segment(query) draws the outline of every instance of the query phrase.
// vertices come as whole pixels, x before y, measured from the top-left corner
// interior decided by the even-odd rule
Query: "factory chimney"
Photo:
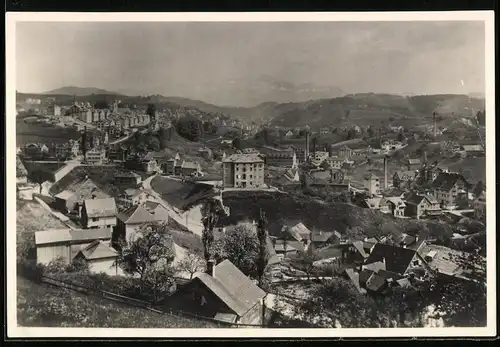
[[[387,156],[384,156],[384,189],[388,189],[388,161]]]
[[[433,135],[435,139],[437,136],[437,129],[436,116],[436,112],[433,112]]]
[[[304,161],[307,162],[309,155],[310,138],[310,134],[308,129],[306,129],[306,135],[305,133],[306,138],[305,149],[305,156]]]

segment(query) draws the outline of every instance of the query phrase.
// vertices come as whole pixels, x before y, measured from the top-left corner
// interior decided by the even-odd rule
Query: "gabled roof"
[[[436,189],[445,190],[447,191],[453,188],[454,185],[460,180],[462,180],[468,187],[469,185],[468,183],[462,175],[457,173],[453,173],[441,172],[434,181],[433,185]]]
[[[426,196],[414,193],[413,193],[406,197],[406,202],[407,204],[411,204],[418,205],[419,204],[425,199],[429,200]]]
[[[88,217],[92,218],[95,217],[106,217],[115,216],[117,211],[116,203],[114,198],[106,198],[102,199],[89,199],[84,201],[84,206]]]
[[[309,239],[311,232],[302,222],[298,223],[292,227],[288,228],[289,233],[295,240],[300,241],[304,239]]]
[[[372,250],[369,256],[365,262],[365,264],[368,264],[376,262],[385,261],[386,266],[386,270],[392,272],[399,274],[404,274],[414,256],[415,256],[416,252],[415,250],[387,245],[385,244],[377,243]]]
[[[413,165],[419,165],[421,164],[421,160],[418,158],[413,158],[408,159],[408,164]]]
[[[346,269],[345,271],[347,275],[353,283],[356,288],[360,293],[365,294],[366,292],[366,290],[360,286],[360,276],[358,272],[353,270],[354,269],[348,268],[350,269]]]
[[[395,172],[394,176],[396,176],[400,179],[405,181],[408,180],[413,180],[411,179],[415,178],[415,172],[406,170],[406,171],[401,170]]]
[[[386,264],[380,261],[381,262],[375,262],[370,264],[364,265],[363,264],[363,269],[372,270],[370,271],[377,272],[381,270],[386,270]]]
[[[154,216],[141,206],[139,205],[134,205],[118,214],[118,218],[123,222],[128,224],[137,223],[144,223],[156,221],[155,220]]]
[[[110,258],[118,256],[117,251],[105,244],[99,240],[95,240],[89,245],[84,248],[80,251],[86,260],[90,260]]]
[[[484,150],[485,149],[481,146],[483,145],[463,145],[462,148],[467,152],[483,152]]]
[[[369,173],[365,175],[364,174],[364,179],[366,180],[379,179],[379,177],[372,172]]]
[[[38,245],[55,243],[66,242],[79,242],[88,240],[105,239],[111,239],[112,232],[110,228],[100,228],[96,229],[52,229],[41,231],[35,232],[35,244]]]
[[[97,228],[95,229],[76,229],[70,230],[71,238],[71,242],[79,242],[89,240],[96,240],[98,239],[103,240],[107,240],[111,239],[112,235],[112,228]]]
[[[362,241],[356,241],[352,243],[353,247],[360,253],[363,258],[368,258],[369,255],[365,252]]]
[[[310,240],[313,242],[325,242],[329,240],[333,235],[334,237],[334,232],[314,231],[310,233]]]
[[[203,273],[196,277],[234,312],[240,316],[242,316],[265,296],[265,292],[246,276],[233,264],[229,260],[225,260],[214,267],[215,277],[210,276],[209,274]]]
[[[59,199],[66,200],[67,200],[76,194],[68,190],[63,190],[63,191],[56,195],[55,197]]]
[[[374,292],[378,292],[384,285],[386,282],[384,278],[376,273],[372,273],[372,274],[369,278],[366,283],[366,288]]]
[[[295,168],[291,168],[286,170],[283,176],[288,179],[290,180],[294,180],[296,175],[297,175],[298,171],[299,170]]]
[[[35,232],[35,244],[38,245],[55,243],[62,242],[68,242],[72,240],[71,236],[70,229],[48,229],[50,230],[39,231]]]
[[[402,198],[397,196],[395,197],[385,197],[385,199],[396,206],[404,206],[406,205]]]
[[[199,164],[197,162],[183,161],[181,166],[182,168],[191,169],[197,169],[199,168]]]

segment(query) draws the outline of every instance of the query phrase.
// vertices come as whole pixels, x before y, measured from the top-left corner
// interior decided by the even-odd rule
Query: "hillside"
[[[293,194],[270,192],[230,192],[223,192],[224,204],[230,208],[230,216],[221,219],[220,224],[229,225],[258,218],[260,208],[265,212],[269,222],[269,231],[271,235],[278,235],[283,225],[288,225],[300,222],[304,223],[308,228],[314,228],[326,231],[336,230],[354,239],[362,239],[366,237],[377,236],[389,234],[398,235],[409,228],[417,227],[420,231],[425,232],[437,237],[450,236],[451,231],[448,225],[429,222],[422,222],[399,219],[393,217],[345,203],[325,203],[307,196]],[[377,222],[381,227],[376,227]]]
[[[472,115],[472,109],[478,110],[484,108],[484,99],[477,99],[462,95],[430,95],[406,97],[394,95],[376,94],[357,94],[331,99],[322,99],[301,103],[276,105],[273,109],[274,115],[271,124],[288,127],[302,126],[309,125],[313,127],[348,124],[367,125],[380,125],[382,121],[389,123],[393,122],[405,126],[414,126],[431,121],[433,111],[443,116],[468,117]]]
[[[18,302],[17,309],[18,325],[22,326],[41,327],[88,327],[111,328],[218,328],[218,324],[214,322],[152,312],[145,309],[137,308],[93,296],[89,296],[69,290],[36,283],[18,276],[17,280]]]
[[[51,95],[66,95],[77,96],[77,97],[81,96],[85,96],[95,94],[115,95],[120,96],[122,94],[105,90],[103,89],[92,87],[82,87],[70,86],[67,86],[59,88],[40,94]]]

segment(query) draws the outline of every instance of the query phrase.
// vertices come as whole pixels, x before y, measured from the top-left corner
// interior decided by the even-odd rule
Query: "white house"
[[[104,273],[111,276],[124,275],[123,270],[118,265],[117,259],[118,255],[117,251],[110,246],[108,242],[104,242],[100,240],[96,240],[81,249],[75,257],[75,259],[80,259],[85,261],[88,264],[90,273]]]
[[[45,264],[49,263],[61,257],[66,264],[70,264],[81,249],[89,245],[95,240],[110,241],[112,234],[112,228],[103,228],[99,229],[52,229],[35,232],[35,242],[37,257],[37,263]]]
[[[145,203],[138,205],[134,205],[122,212],[118,214],[118,220],[117,229],[119,233],[127,242],[133,239],[136,233],[145,223],[158,222],[164,223],[168,222],[169,217],[168,212],[159,202],[147,201]]]
[[[85,200],[82,208],[81,217],[82,225],[87,228],[108,227],[114,227],[117,223],[116,218],[117,210],[116,203],[114,198],[106,198],[102,199],[91,199]]]

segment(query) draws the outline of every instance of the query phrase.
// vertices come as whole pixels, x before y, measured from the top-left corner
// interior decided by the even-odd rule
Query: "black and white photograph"
[[[494,40],[492,11],[450,13],[301,13],[233,14],[81,14],[19,13],[7,15],[7,217],[8,299],[9,335],[34,337],[279,336],[439,336],[490,336],[496,334]]]

